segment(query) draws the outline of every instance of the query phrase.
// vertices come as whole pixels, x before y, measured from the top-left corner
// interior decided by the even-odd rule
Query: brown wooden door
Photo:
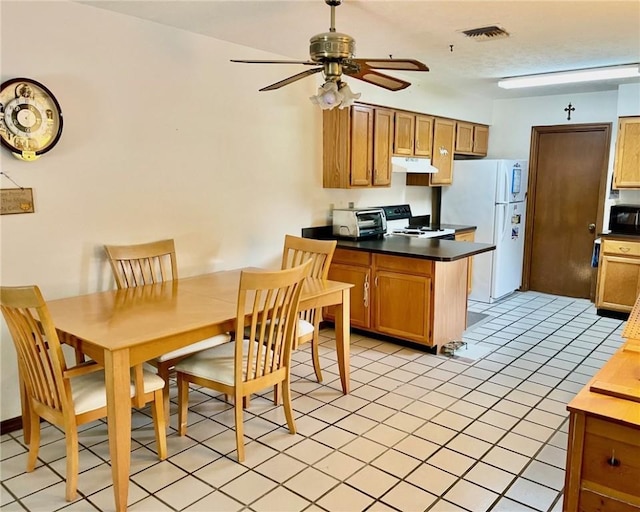
[[[611,124],[606,124],[533,127],[527,212],[524,288],[552,294],[586,298],[592,297],[594,271],[591,266],[594,239],[602,226],[602,218],[610,142]]]

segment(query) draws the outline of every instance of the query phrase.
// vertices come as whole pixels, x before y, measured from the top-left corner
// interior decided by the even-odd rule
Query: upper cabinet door
[[[392,110],[376,108],[374,114],[374,130],[373,153],[373,186],[388,186],[391,182],[391,157],[394,129],[394,114]]]
[[[395,112],[395,120],[393,152],[396,155],[409,156],[413,156],[415,121],[415,115],[402,112]]]
[[[473,129],[474,125],[471,123],[462,122],[458,121],[456,124],[456,131],[455,152],[470,153],[473,151]]]
[[[430,175],[430,185],[450,185],[453,181],[453,159],[455,136],[455,121],[447,119],[435,118],[434,125],[434,135],[431,161],[433,166],[437,168],[438,172]]]
[[[371,181],[373,162],[373,143],[374,109],[370,107],[357,105],[352,107],[351,118],[351,178],[350,182],[351,186],[369,186]]]
[[[636,189],[640,188],[640,116],[624,117],[619,119],[614,168],[614,188],[631,188]]]
[[[420,115],[415,115],[415,130],[414,153],[415,156],[427,157],[431,156],[432,148],[433,121],[433,117]]]
[[[474,125],[473,149],[473,153],[479,155],[486,156],[488,151],[488,145],[489,127],[481,125]]]

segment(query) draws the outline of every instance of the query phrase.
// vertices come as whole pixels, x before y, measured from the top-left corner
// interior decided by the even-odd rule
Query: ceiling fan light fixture
[[[341,109],[351,106],[361,95],[361,93],[353,93],[350,89],[347,84],[343,82],[327,81],[318,89],[317,95],[311,96],[310,99],[313,103],[319,105],[322,110],[329,110],[334,108],[337,106]]]
[[[636,78],[640,77],[640,64],[630,65],[583,69],[571,71],[548,73],[507,78],[503,79],[498,82],[499,87],[506,89],[575,83],[621,78]]]

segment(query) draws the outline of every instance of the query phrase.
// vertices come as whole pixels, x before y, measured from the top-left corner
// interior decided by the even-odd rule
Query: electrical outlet
[[[349,202],[348,205],[349,208],[352,209],[354,208],[354,202]]]

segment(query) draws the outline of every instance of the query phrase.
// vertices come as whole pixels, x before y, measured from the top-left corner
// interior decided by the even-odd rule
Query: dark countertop
[[[341,248],[376,253],[424,259],[435,261],[453,261],[490,251],[495,250],[495,246],[490,244],[466,242],[449,240],[416,238],[390,235],[380,239],[364,240],[356,241],[339,239],[337,246]]]
[[[477,226],[458,225],[454,224],[447,224],[441,223],[439,227],[444,228],[454,229],[456,233],[461,232],[472,231],[476,232]]]
[[[640,241],[640,235],[615,233],[607,231],[608,232],[599,233],[597,236],[601,238],[613,238],[623,240],[636,241],[636,242]]]

